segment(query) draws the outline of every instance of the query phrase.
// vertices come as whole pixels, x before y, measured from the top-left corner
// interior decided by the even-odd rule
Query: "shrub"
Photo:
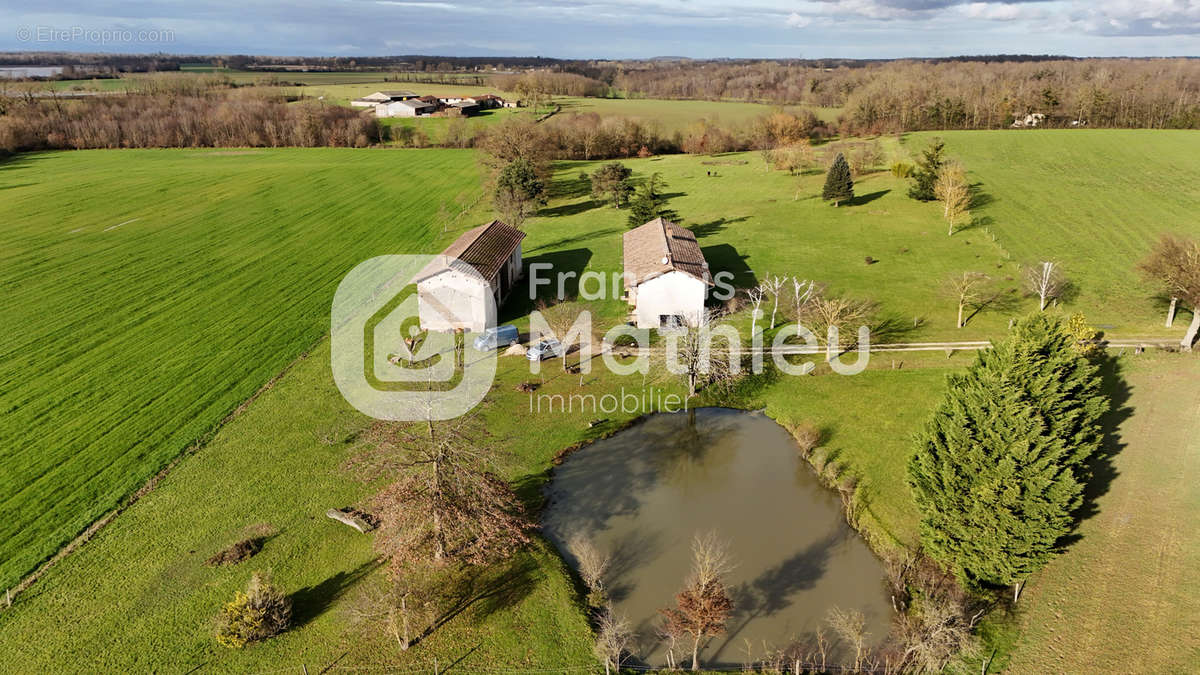
[[[809,422],[805,422],[798,425],[793,432],[801,457],[808,458],[817,447],[821,444],[822,438],[822,431],[815,425]]]
[[[291,600],[272,584],[269,574],[256,573],[252,577],[245,592],[237,591],[234,599],[224,605],[218,618],[217,641],[230,648],[240,648],[252,642],[264,640],[286,630],[291,620]]]
[[[890,170],[892,175],[898,178],[906,179],[912,176],[914,167],[910,164],[903,162],[896,162],[891,165]]]
[[[262,537],[254,537],[244,539],[216,553],[205,562],[210,566],[219,566],[235,564],[250,558],[261,550],[263,542]]]

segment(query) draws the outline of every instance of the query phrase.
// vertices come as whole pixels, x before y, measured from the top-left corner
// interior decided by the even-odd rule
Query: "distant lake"
[[[64,67],[60,66],[0,66],[0,78],[49,77],[63,73]]]
[[[546,490],[549,501],[543,521],[544,532],[573,566],[575,562],[563,546],[572,536],[582,536],[614,557],[607,585],[617,614],[627,618],[637,633],[631,652],[642,663],[659,666],[666,663],[665,647],[655,635],[661,621],[657,609],[671,606],[691,566],[690,544],[694,535],[712,530],[729,543],[736,567],[724,582],[736,606],[725,635],[710,641],[701,654],[703,666],[741,666],[748,644],[752,659],[761,658],[767,649],[783,649],[791,640],[810,640],[834,606],[864,613],[872,645],[880,643],[889,631],[892,609],[886,593],[883,565],[845,521],[839,496],[818,481],[787,431],[762,414],[708,407],[689,413],[653,414],[635,426],[573,453],[559,466]],[[829,663],[848,662],[846,646],[834,644]]]

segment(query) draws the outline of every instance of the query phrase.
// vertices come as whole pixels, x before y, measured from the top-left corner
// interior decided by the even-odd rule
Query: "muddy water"
[[[694,534],[714,530],[730,544],[736,568],[725,580],[736,607],[725,635],[711,640],[701,654],[704,665],[738,665],[771,649],[782,648],[794,639],[809,640],[833,607],[863,611],[872,643],[880,642],[888,630],[891,608],[885,589],[882,565],[853,530],[846,525],[838,496],[820,484],[800,457],[788,432],[764,415],[710,408],[687,413],[652,415],[636,426],[573,453],[556,471],[546,493],[550,501],[544,517],[544,532],[561,550],[572,535],[583,535],[614,557],[608,583],[616,611],[629,620],[637,634],[632,652],[638,660],[653,665],[665,665],[665,646],[654,636],[661,622],[656,610],[670,606],[690,568],[690,543]],[[845,645],[833,645],[830,662],[845,657]],[[564,550],[564,555],[572,566],[576,560]]]

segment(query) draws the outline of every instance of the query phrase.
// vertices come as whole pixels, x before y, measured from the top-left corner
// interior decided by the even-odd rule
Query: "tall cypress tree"
[[[923,433],[909,467],[909,482],[922,515],[920,539],[930,554],[971,587],[1018,584],[1056,555],[1059,540],[1074,528],[1074,511],[1080,506],[1086,477],[1085,463],[1101,442],[1100,418],[1107,407],[1095,368],[1070,350],[1070,338],[1055,319],[1036,316],[1021,321],[1008,338],[981,354],[965,374],[949,376],[947,395]]]
[[[849,166],[843,154],[839,153],[828,170],[821,198],[826,201],[833,201],[836,207],[841,201],[853,199],[854,195],[852,174]]]

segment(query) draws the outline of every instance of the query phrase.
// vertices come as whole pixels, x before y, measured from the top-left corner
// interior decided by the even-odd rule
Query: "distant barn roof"
[[[421,281],[445,271],[457,268],[459,264],[455,259],[472,267],[486,280],[491,280],[510,257],[526,234],[498,220],[489,223],[472,229],[464,233],[416,275],[414,281]]]
[[[624,252],[624,281],[626,287],[631,287],[672,271],[679,271],[711,285],[712,281],[707,263],[693,232],[660,217],[623,234]]]

